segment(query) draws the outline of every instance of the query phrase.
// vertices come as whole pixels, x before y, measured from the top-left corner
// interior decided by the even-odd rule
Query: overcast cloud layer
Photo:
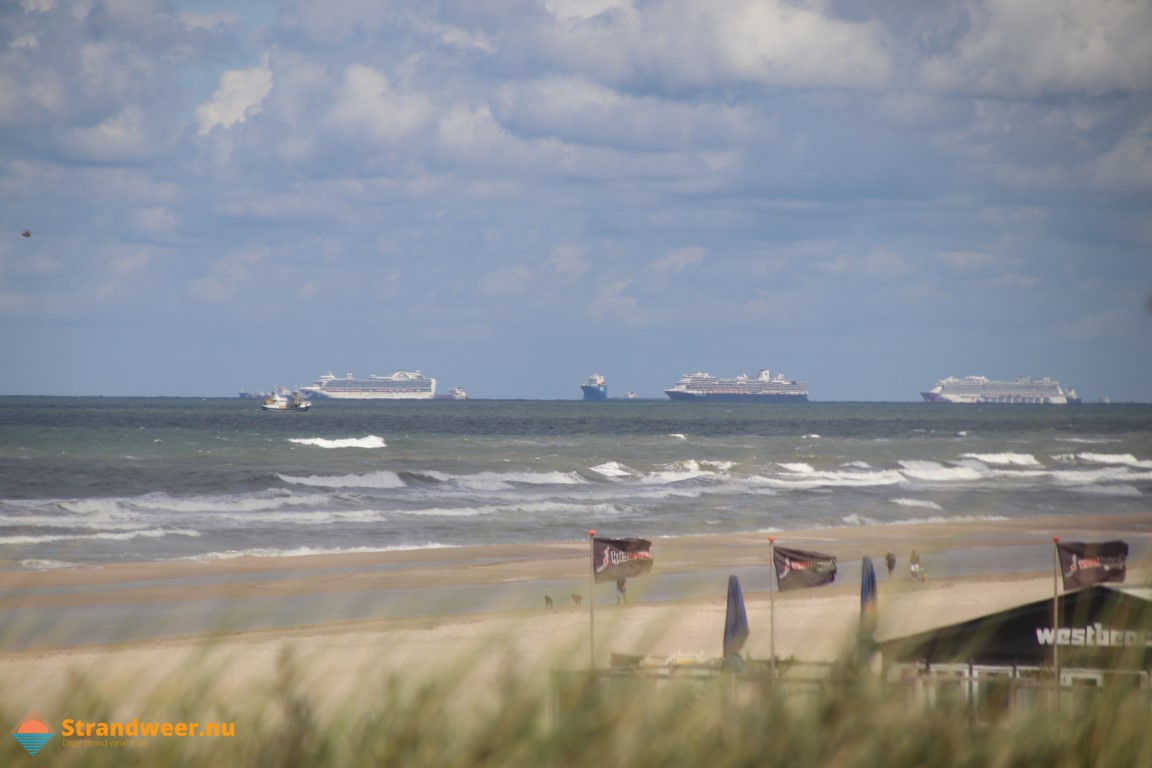
[[[687,371],[732,375],[768,368],[808,382],[813,400],[911,400],[945,375],[1051,376],[1077,388],[1085,400],[1152,400],[1152,4],[1143,0],[711,0],[343,0],[243,3],[218,0],[20,0],[0,8],[0,394],[213,395],[306,384],[323,372],[370,374],[417,368],[476,397],[577,398],[584,377],[604,373],[613,395],[657,396]]]

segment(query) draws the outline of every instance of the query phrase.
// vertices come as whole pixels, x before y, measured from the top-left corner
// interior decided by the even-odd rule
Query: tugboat
[[[274,392],[264,399],[262,406],[263,410],[284,411],[290,410],[295,411],[305,411],[309,410],[311,406],[311,402],[303,399],[298,391],[294,391],[289,394],[282,390]]]

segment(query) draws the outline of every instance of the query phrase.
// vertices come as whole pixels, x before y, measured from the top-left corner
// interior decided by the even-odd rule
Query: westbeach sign
[[[1091,647],[1112,648],[1152,647],[1152,631],[1138,631],[1110,628],[1096,622],[1096,624],[1078,628],[1060,627],[1062,628],[1045,627],[1036,629],[1036,639],[1039,644],[1045,646]]]

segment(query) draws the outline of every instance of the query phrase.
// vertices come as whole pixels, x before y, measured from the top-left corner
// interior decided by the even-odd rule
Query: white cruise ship
[[[1064,390],[1058,381],[1046,377],[1040,379],[1020,377],[1011,381],[994,381],[982,376],[969,376],[961,378],[951,377],[940,380],[931,390],[920,393],[925,402],[973,404],[1007,403],[1012,404],[1078,404],[1080,400],[1074,389]]]
[[[300,387],[300,391],[313,397],[337,399],[364,400],[403,399],[435,399],[436,379],[424,376],[420,371],[398,371],[389,376],[381,376],[371,375],[366,378],[358,378],[350,373],[343,377],[336,377],[331,372],[321,376],[310,386]]]
[[[679,401],[808,402],[808,389],[805,383],[787,379],[782,374],[772,377],[769,370],[763,368],[754,379],[744,374],[733,378],[719,378],[703,372],[684,375],[676,384],[663,391],[671,400]]]

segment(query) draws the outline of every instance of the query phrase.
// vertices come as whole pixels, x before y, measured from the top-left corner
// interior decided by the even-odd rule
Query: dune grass
[[[903,691],[842,667],[832,671],[825,683],[800,696],[793,687],[718,676],[703,680],[656,680],[625,676],[594,679],[576,671],[558,678],[520,667],[512,656],[502,659],[489,674],[474,676],[462,662],[444,664],[438,671],[364,673],[352,693],[322,704],[301,658],[285,647],[270,675],[224,697],[226,683],[209,664],[196,663],[146,692],[141,704],[152,720],[233,722],[235,736],[150,737],[144,746],[66,746],[60,733],[34,758],[10,738],[0,743],[1,765],[106,766],[542,766],[726,768],[730,766],[956,766],[1125,768],[1152,764],[1152,710],[1147,689],[1102,691],[1085,703],[1056,712],[1046,705],[993,717],[977,717],[960,702],[929,707],[913,703]],[[82,713],[90,721],[122,719],[120,690],[75,674],[64,697],[43,707],[47,713]],[[0,701],[0,717],[13,728],[27,714],[10,701]]]

